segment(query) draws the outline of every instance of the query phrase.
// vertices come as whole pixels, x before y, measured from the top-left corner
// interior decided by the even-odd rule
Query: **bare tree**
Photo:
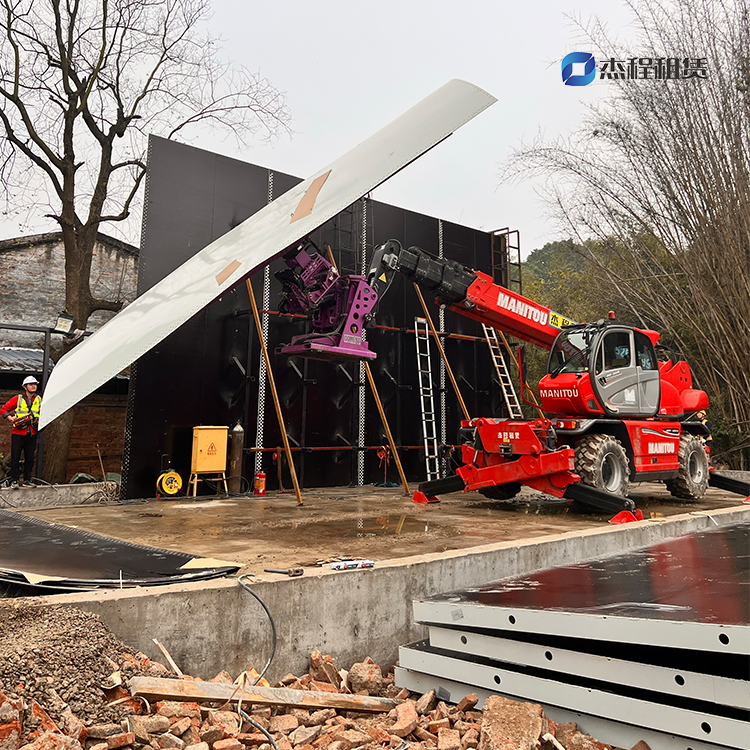
[[[14,206],[47,205],[47,216],[59,224],[64,241],[66,278],[65,303],[77,329],[84,330],[92,311],[121,309],[121,301],[95,298],[89,288],[93,249],[99,225],[127,221],[146,171],[145,154],[148,133],[172,138],[197,125],[224,128],[241,142],[249,136],[273,137],[289,128],[289,114],[282,94],[261,76],[221,61],[216,40],[200,31],[209,14],[209,0],[0,0],[0,122],[0,176],[6,189],[6,200]],[[58,482],[64,475],[73,415],[71,410],[50,427],[58,433],[48,443],[45,474]],[[72,340],[65,342],[64,351],[76,343]]]
[[[750,441],[750,7],[742,0],[676,0],[669,2],[634,0],[630,4],[639,34],[630,50],[609,39],[599,24],[583,31],[597,59],[676,58],[683,71],[698,71],[695,58],[706,58],[705,75],[668,80],[597,79],[595,85],[609,87],[609,96],[602,104],[591,107],[587,118],[575,135],[549,144],[541,140],[515,153],[504,176],[517,178],[531,171],[549,176],[550,196],[568,236],[571,232],[583,243],[614,298],[634,321],[656,328],[691,355],[698,382],[712,397],[712,416],[730,424],[735,438],[726,458],[741,466]]]

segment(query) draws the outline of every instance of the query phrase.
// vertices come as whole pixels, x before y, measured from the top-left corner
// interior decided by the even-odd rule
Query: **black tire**
[[[575,446],[575,470],[581,477],[583,483],[617,496],[626,497],[629,490],[630,478],[628,457],[620,441],[610,435],[600,434],[591,434],[582,438]]]
[[[479,490],[480,493],[489,499],[498,500],[509,500],[516,496],[520,490],[522,486],[520,483],[516,482],[490,487],[486,487]]]
[[[678,454],[679,464],[678,474],[675,478],[665,481],[666,487],[674,497],[682,499],[698,500],[705,494],[709,480],[709,468],[707,455],[703,444],[696,436],[689,434],[683,434],[680,439]]]

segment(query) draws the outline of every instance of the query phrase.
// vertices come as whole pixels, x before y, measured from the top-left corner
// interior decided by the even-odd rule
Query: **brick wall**
[[[0,242],[0,322],[44,326],[54,326],[58,313],[64,309],[65,290],[64,273],[64,249],[59,234],[44,234]],[[91,279],[92,292],[97,297],[128,302],[135,298],[137,279],[137,249],[117,240],[100,235],[94,250]],[[0,329],[0,346],[38,347],[42,334]],[[90,318],[86,329],[94,331],[115,314],[97,310]]]
[[[68,481],[76,472],[83,472],[99,477],[101,473],[96,447],[98,443],[102,455],[105,472],[121,472],[124,443],[125,423],[127,395],[102,395],[94,394],[85,398],[76,406],[67,473]],[[0,424],[0,454],[9,455],[11,438],[11,426],[3,419]],[[19,391],[0,391],[0,405],[4,403]]]

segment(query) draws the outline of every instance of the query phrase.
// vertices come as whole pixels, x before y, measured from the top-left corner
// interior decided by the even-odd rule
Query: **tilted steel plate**
[[[740,523],[661,541],[644,548],[609,557],[535,572],[466,590],[437,595],[427,601],[414,601],[414,619],[422,624],[578,638],[748,656],[750,652],[750,523]]]
[[[631,649],[624,645],[620,650],[623,658],[617,658],[567,649],[549,644],[526,642],[468,631],[436,627],[429,627],[429,644],[436,648],[539,669],[560,673],[564,682],[568,674],[605,682],[615,680],[617,684],[730,706],[750,709],[750,682],[678,668],[641,663],[631,658]]]
[[[425,643],[416,643],[399,649],[399,664],[406,669],[454,679],[489,690],[496,688],[524,699],[587,713],[657,731],[710,742],[728,747],[750,750],[750,723],[744,720],[711,713],[614,693],[514,671],[495,665],[482,664],[437,652]]]
[[[534,703],[541,703],[546,715],[558,723],[575,722],[581,732],[588,734],[614,747],[627,748],[642,740],[651,748],[662,750],[718,750],[720,746],[702,741],[682,737],[620,722],[582,712],[568,710],[534,699]],[[458,681],[459,675],[454,679],[428,674],[396,665],[395,670],[395,683],[398,687],[422,694],[434,689],[440,700],[455,703],[469,693],[476,693],[479,699],[477,706],[481,709],[489,695],[497,695],[514,700],[519,700],[518,696],[496,690],[490,690]]]
[[[453,79],[345,155],[290,190],[202,250],[136,300],[58,362],[46,386],[39,427],[45,426],[148,351],[195,314],[257,269],[263,266],[441,141],[496,101],[490,94],[468,82]]]

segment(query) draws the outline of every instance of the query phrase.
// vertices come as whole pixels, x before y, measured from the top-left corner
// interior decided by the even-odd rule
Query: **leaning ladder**
[[[523,415],[503,354],[495,329],[482,323],[484,333],[495,369],[497,373],[504,399],[511,419],[523,419]]]
[[[425,318],[415,317],[415,335],[419,381],[419,391],[422,420],[422,431],[424,442],[426,471],[428,482],[440,478],[438,447],[432,381],[430,353],[430,344],[428,323]]]

